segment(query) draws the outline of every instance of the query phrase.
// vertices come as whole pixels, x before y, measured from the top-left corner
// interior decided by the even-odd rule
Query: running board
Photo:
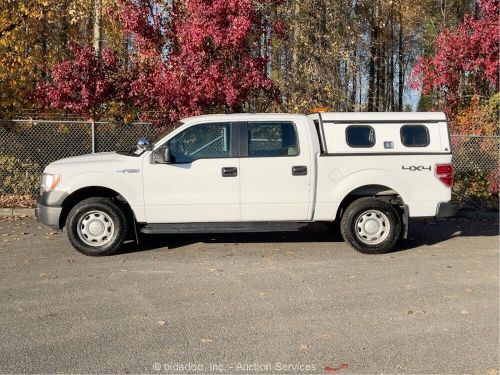
[[[223,222],[221,223],[179,223],[157,224],[148,224],[139,230],[140,232],[146,234],[164,234],[187,233],[221,233],[266,232],[288,232],[299,231],[308,226],[312,222]]]

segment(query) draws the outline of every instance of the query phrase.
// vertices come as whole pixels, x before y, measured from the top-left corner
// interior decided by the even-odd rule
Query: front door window
[[[202,124],[193,126],[189,128],[172,138],[169,143],[170,148],[170,152],[174,159],[174,163],[191,163],[197,159],[229,158],[231,155],[230,144],[230,123],[214,123],[212,124]]]

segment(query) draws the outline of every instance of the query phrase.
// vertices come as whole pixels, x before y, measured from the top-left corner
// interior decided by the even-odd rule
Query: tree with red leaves
[[[170,122],[186,116],[215,111],[240,111],[249,98],[263,93],[274,99],[272,81],[266,77],[265,68],[266,59],[254,53],[263,30],[265,19],[259,12],[255,0],[188,0],[167,2],[161,7],[146,0],[120,0],[118,8],[107,11],[113,19],[123,23],[124,28],[134,42],[134,49],[129,64],[123,68],[110,50],[104,50],[101,59],[95,56],[89,47],[75,47],[71,58],[53,67],[50,72],[51,81],[38,84],[35,95],[39,102],[53,108],[76,113],[86,116],[97,116],[111,101],[120,101],[142,113],[156,113],[156,120]],[[281,0],[259,0],[263,3]]]
[[[488,97],[498,91],[499,77],[499,41],[500,31],[499,0],[480,0],[478,4],[479,8],[479,18],[474,18],[471,14],[467,15],[456,30],[444,30],[435,41],[435,48],[436,54],[431,58],[420,57],[412,73],[413,80],[412,87],[416,89],[422,87],[422,94],[437,93],[442,95],[446,102],[445,106],[450,115],[454,115],[459,108],[470,101],[465,98],[470,98],[474,95],[482,95]]]
[[[87,46],[72,45],[71,49],[71,58],[64,60],[50,70],[51,81],[39,83],[33,96],[35,100],[45,106],[88,117],[98,117],[101,113],[106,111],[106,106],[111,100],[120,97],[120,93],[126,91],[126,78],[120,70],[117,57],[108,49],[104,49],[99,59],[93,49]]]

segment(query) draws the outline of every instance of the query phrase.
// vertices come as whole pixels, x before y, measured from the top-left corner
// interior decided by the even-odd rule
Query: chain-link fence
[[[494,136],[479,136],[453,135],[451,138],[453,153],[453,160],[456,172],[460,173],[473,171],[492,172],[499,168],[500,137]]]
[[[96,152],[128,150],[134,147],[138,138],[144,136],[151,139],[160,131],[148,123],[133,123],[129,124],[105,122],[29,120],[0,120],[0,206],[15,205],[19,196],[29,197],[27,205],[33,204],[33,199],[38,193],[40,176],[45,166],[51,162],[62,158]],[[498,191],[498,182],[500,137],[482,137],[461,135],[451,137],[456,175],[455,196],[460,199],[488,199]],[[14,197],[6,200],[5,197]]]
[[[453,154],[453,162],[455,169],[455,176],[454,195],[455,199],[465,201],[484,201],[494,197],[498,198],[500,171],[499,155],[500,149],[500,137],[496,136],[479,136],[453,135],[451,139]]]
[[[104,122],[32,120],[0,120],[0,206],[29,206],[34,204],[34,198],[38,193],[41,173],[46,165],[58,159],[97,152],[121,150],[129,150],[133,148],[138,138],[142,136],[153,138],[159,131],[149,123],[133,123],[129,124]]]

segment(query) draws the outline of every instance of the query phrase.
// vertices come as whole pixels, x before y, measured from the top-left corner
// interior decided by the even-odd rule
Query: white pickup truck
[[[56,229],[66,229],[71,244],[79,251],[87,255],[109,255],[119,250],[127,236],[138,239],[138,233],[162,234],[285,231],[299,230],[314,222],[338,223],[344,239],[356,249],[364,253],[383,253],[392,249],[398,239],[406,236],[410,217],[452,217],[457,209],[450,203],[453,180],[452,156],[446,117],[443,113],[314,113],[310,115],[288,114],[248,114],[210,115],[188,118],[182,121],[182,125],[168,134],[161,134],[152,142],[141,139],[136,148],[129,152],[98,153],[59,160],[48,165],[44,172],[36,211],[39,221]]]

